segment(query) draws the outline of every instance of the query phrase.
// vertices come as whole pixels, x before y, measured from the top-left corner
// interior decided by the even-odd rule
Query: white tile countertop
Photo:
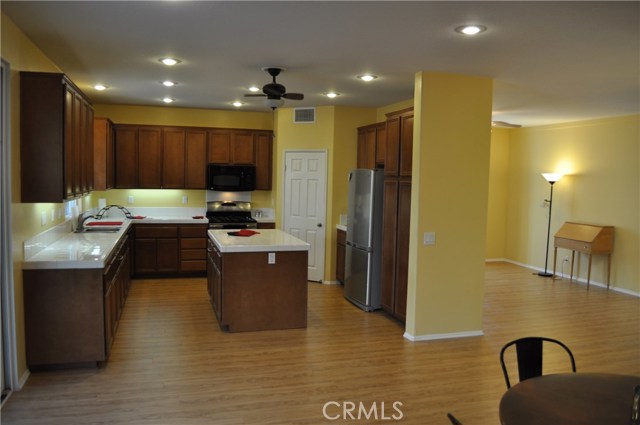
[[[25,260],[23,264],[23,269],[76,269],[103,268],[107,259],[118,242],[131,225],[131,220],[124,220],[123,224],[118,232],[96,232],[68,233],[53,242],[42,245],[37,242],[25,242]]]
[[[300,251],[308,251],[311,246],[307,243],[278,229],[259,229],[257,234],[245,237],[228,235],[235,230],[208,230],[209,237],[219,250],[223,253],[254,252]]]
[[[109,228],[115,227],[119,231],[115,232],[88,231],[77,233],[71,232],[69,228],[64,232],[52,228],[48,235],[42,234],[25,242],[23,269],[76,269],[103,268],[107,259],[121,238],[133,224],[208,224],[207,218],[177,217],[173,216],[163,217],[146,217],[142,219],[126,219],[121,216],[117,217],[102,218],[104,222],[123,222],[118,226],[105,226]],[[90,219],[85,222],[85,226],[95,220]],[[64,224],[69,227],[68,223]]]

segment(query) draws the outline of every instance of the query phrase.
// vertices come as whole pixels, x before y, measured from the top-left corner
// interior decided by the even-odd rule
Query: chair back
[[[543,343],[547,342],[556,344],[563,348],[567,353],[571,362],[572,371],[576,372],[575,360],[571,351],[566,345],[559,341],[554,339],[543,337],[525,337],[507,343],[502,349],[500,353],[500,360],[507,387],[511,387],[509,376],[504,359],[505,350],[515,344],[519,376],[519,380],[523,381],[530,378],[542,375],[543,359]]]
[[[447,417],[448,417],[452,424],[453,425],[463,425],[459,420],[450,413],[447,413]]]
[[[630,425],[640,425],[640,384],[634,388],[634,394],[632,404]]]

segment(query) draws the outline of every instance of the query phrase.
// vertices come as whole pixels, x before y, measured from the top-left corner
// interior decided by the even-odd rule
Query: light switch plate
[[[47,212],[45,211],[41,211],[41,225],[43,226],[47,224]]]
[[[271,252],[269,253],[268,254],[268,264],[275,264],[276,262],[276,256],[275,252]]]
[[[130,195],[128,197],[128,202],[129,204],[133,204],[134,202],[134,197]]]
[[[436,243],[436,237],[435,232],[424,232],[423,239],[423,244],[426,245],[435,245]]]

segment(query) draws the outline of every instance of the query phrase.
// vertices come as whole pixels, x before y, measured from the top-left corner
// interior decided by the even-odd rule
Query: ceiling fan
[[[259,94],[245,94],[245,97],[266,97],[265,101],[266,105],[275,110],[278,107],[284,104],[283,98],[293,100],[303,100],[305,96],[301,93],[287,93],[285,86],[276,82],[276,77],[282,72],[287,70],[281,67],[265,67],[261,69],[272,75],[272,82],[264,85],[262,89],[263,93]]]

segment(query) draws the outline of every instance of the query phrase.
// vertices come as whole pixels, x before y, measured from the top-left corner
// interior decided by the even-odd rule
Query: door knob
[[[321,228],[322,227],[322,223],[318,223],[317,226],[317,227]]]

